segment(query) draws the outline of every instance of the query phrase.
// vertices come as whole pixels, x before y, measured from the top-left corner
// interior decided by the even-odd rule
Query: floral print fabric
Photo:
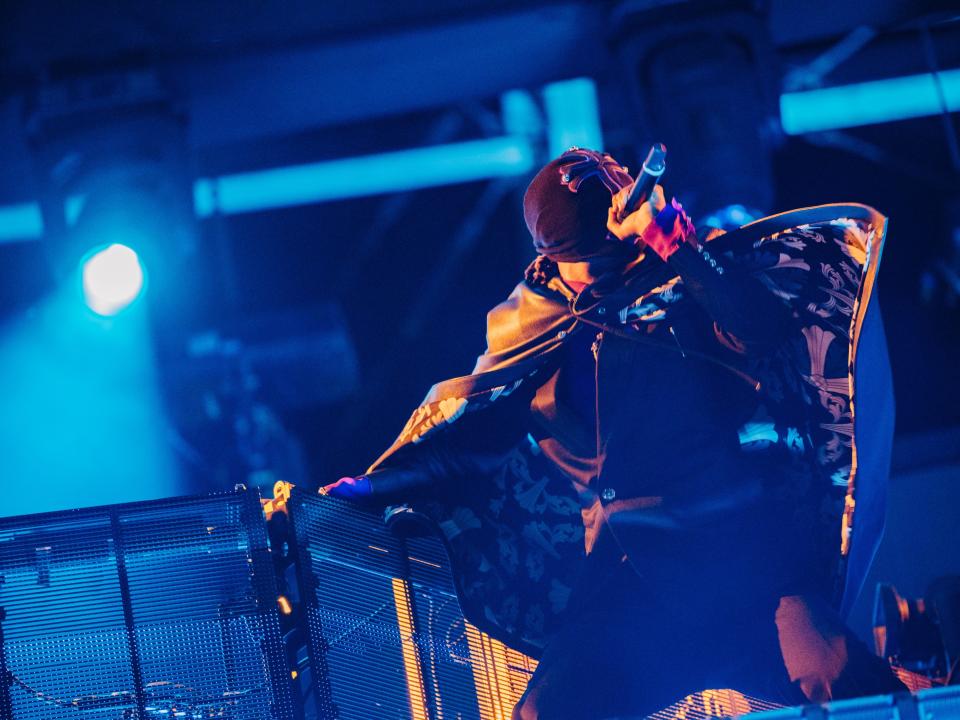
[[[780,229],[745,244],[743,237],[720,237],[709,246],[754,275],[792,310],[795,325],[786,342],[763,356],[747,356],[739,339],[715,326],[717,354],[728,360],[731,353],[740,356],[743,370],[761,382],[761,409],[740,431],[743,448],[781,458],[783,484],[801,500],[797,508],[811,509],[838,587],[843,587],[844,559],[849,550],[855,504],[856,448],[854,433],[854,367],[858,333],[871,293],[884,233],[883,217],[873,212],[857,219],[839,218]],[[519,438],[492,475],[457,479],[457,490],[415,507],[433,519],[448,546],[463,611],[471,623],[516,648],[535,656],[559,623],[584,558],[580,505],[571,486],[543,456],[530,436]],[[454,426],[464,414],[482,411],[508,397],[543,382],[550,374],[524,360],[516,373],[496,374],[495,381],[505,377],[510,381],[494,384],[488,372],[437,386],[409,420],[392,448],[377,463],[387,462],[398,448],[422,442]],[[638,294],[613,317],[620,326],[634,327],[667,319],[672,306],[685,295],[682,279],[676,277]],[[548,293],[552,268],[541,261],[520,291]],[[554,292],[557,316],[570,315],[567,298]],[[562,344],[567,333],[560,332],[555,341]]]

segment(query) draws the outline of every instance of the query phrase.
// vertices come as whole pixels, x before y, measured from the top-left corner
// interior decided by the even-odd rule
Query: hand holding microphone
[[[657,182],[665,171],[666,146],[658,142],[651,147],[635,181],[615,194],[612,200],[607,225],[608,230],[620,240],[628,242],[633,242],[642,247],[643,243],[639,240],[644,229],[651,224],[657,213],[665,207],[664,190]]]
[[[663,144],[656,144],[651,148],[635,182],[624,188],[613,197],[608,216],[607,227],[610,232],[622,241],[631,242],[641,249],[651,248],[664,262],[677,250],[681,242],[697,243],[694,226],[680,204],[674,199],[667,205],[662,187],[656,181],[665,171],[665,159],[666,149]]]
[[[664,190],[656,184],[665,171],[665,158],[667,150],[663,143],[655,143],[650,149],[641,167],[641,171],[620,206],[616,219],[620,221],[627,215],[639,208],[641,203],[647,200],[655,202],[654,192],[655,188],[659,188],[659,195],[662,200]]]
[[[633,242],[642,246],[641,237],[644,231],[654,220],[658,213],[666,207],[663,187],[657,184],[653,187],[649,197],[631,211],[624,210],[630,195],[634,189],[635,185],[629,185],[613,196],[607,222],[607,229],[619,239],[626,242]]]

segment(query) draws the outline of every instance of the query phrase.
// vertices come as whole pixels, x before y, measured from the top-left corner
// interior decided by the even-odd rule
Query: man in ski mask
[[[830,205],[783,213],[722,235],[697,232],[677,201],[666,202],[660,186],[640,208],[624,208],[633,182],[626,170],[607,154],[574,147],[538,172],[524,197],[524,216],[539,255],[509,298],[488,313],[487,348],[471,374],[435,384],[394,443],[365,474],[329,485],[322,492],[375,505],[404,504],[430,519],[446,541],[463,612],[479,628],[540,660],[537,670],[514,714],[516,718],[606,718],[648,715],[700,689],[728,687],[768,701],[786,704],[903,690],[885,663],[871,655],[843,624],[880,535],[892,418],[889,369],[878,312],[871,302],[886,220],[866,205]]]

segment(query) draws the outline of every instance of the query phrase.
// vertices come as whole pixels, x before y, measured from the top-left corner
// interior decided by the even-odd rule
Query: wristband
[[[357,477],[345,477],[332,484],[321,487],[318,492],[322,495],[329,495],[335,497],[351,500],[370,496],[372,493],[372,487],[369,479],[365,476]]]
[[[692,222],[683,210],[682,205],[674,199],[656,215],[653,222],[648,225],[641,234],[640,238],[645,245],[653,250],[665,262],[679,247],[681,242],[688,242],[696,246],[696,235],[694,226]]]

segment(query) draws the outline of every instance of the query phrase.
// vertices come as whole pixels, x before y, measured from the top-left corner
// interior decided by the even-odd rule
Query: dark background
[[[768,213],[823,202],[857,201],[873,205],[891,218],[879,285],[897,390],[897,421],[899,469],[911,469],[957,461],[960,259],[960,162],[955,113],[790,137],[780,129],[776,98],[784,90],[838,85],[960,67],[960,10],[956,3],[906,2],[582,2],[439,0],[415,2],[17,2],[9,0],[0,19],[0,207],[48,197],[72,152],[94,157],[92,134],[111,134],[131,111],[107,81],[96,113],[78,100],[83,83],[145,74],[157,82],[156,111],[183,132],[160,164],[173,197],[197,178],[502,135],[501,94],[519,88],[537,100],[545,84],[586,76],[596,83],[605,149],[635,167],[652,141],[667,140],[671,152],[665,186],[701,216],[712,209],[710,199],[738,200]],[[244,481],[266,486],[278,477],[319,485],[363,470],[392,439],[433,381],[468,372],[483,347],[484,314],[510,291],[533,256],[521,214],[521,197],[531,172],[514,177],[185,221],[192,240],[179,246],[170,235],[151,252],[160,259],[146,296],[164,423],[160,446],[172,452],[177,492],[206,491]],[[56,241],[49,236],[0,244],[0,319],[6,329],[30,324],[37,306],[63,282]],[[231,359],[200,357],[189,349],[204,332],[242,338],[241,349],[303,332],[305,324],[345,344],[347,352],[325,360],[301,346],[273,368],[238,369]],[[13,412],[0,434],[63,453],[63,438],[41,421],[25,430]],[[76,457],[77,479],[56,475],[65,486],[81,482],[91,505],[114,497],[97,480],[101,467]],[[819,76],[797,85],[797,70],[861,36],[869,38]],[[0,460],[7,476],[47,489],[46,453],[37,453],[34,465]],[[51,491],[8,506],[9,513],[63,507],[66,498]],[[537,166],[550,158],[543,138],[537,138]],[[157,224],[174,220],[156,204]],[[955,469],[941,475],[955,489]],[[69,368],[70,354],[54,360]]]

